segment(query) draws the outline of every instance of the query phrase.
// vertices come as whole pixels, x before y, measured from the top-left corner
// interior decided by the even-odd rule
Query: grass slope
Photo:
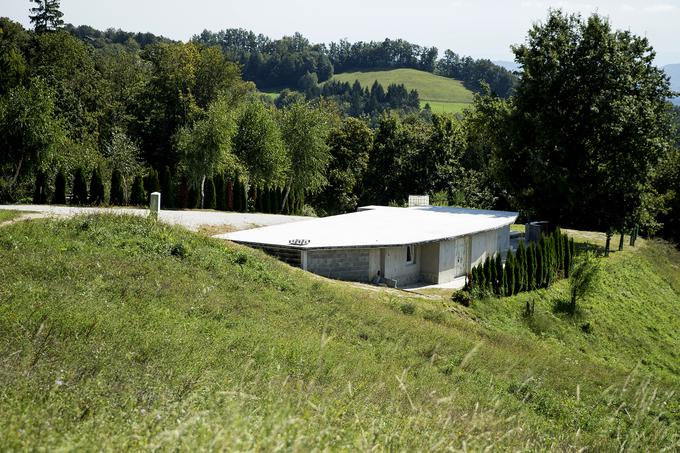
[[[24,214],[25,214],[25,212],[10,210],[0,210],[0,223],[13,220],[14,219],[19,217]]]
[[[334,75],[332,79],[352,84],[357,79],[363,87],[371,87],[376,80],[386,89],[389,84],[404,84],[407,89],[417,89],[421,100],[441,107],[445,104],[470,104],[473,99],[473,93],[462,85],[460,81],[432,74],[428,72],[412,69],[394,69],[392,70],[343,73]]]
[[[3,450],[229,449],[234,450],[427,450],[499,448],[506,450],[620,450],[670,450],[679,448],[680,401],[674,392],[680,384],[680,255],[664,243],[644,242],[635,250],[615,254],[604,263],[606,274],[596,294],[583,303],[576,319],[553,311],[554,304],[565,296],[565,285],[508,299],[480,301],[468,309],[440,299],[413,298],[397,291],[372,291],[322,279],[286,266],[261,253],[138,218],[99,216],[17,223],[0,229],[0,422]],[[536,313],[530,319],[521,315],[523,302],[536,300]]]

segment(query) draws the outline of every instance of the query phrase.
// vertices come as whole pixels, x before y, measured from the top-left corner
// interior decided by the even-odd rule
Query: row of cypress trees
[[[163,208],[201,208],[227,211],[296,214],[300,213],[304,204],[304,194],[292,190],[282,213],[281,209],[284,193],[283,188],[263,187],[253,187],[249,189],[237,174],[231,177],[222,174],[206,179],[204,186],[203,206],[201,206],[200,187],[190,187],[186,178],[182,178],[178,187],[174,182],[169,168],[165,167],[160,175],[156,170],[150,169],[146,176],[136,175],[131,185],[129,198],[126,193],[122,174],[117,170],[112,171],[108,203],[117,206],[127,205],[142,206],[147,204],[151,192],[160,191],[162,195],[161,200]],[[77,168],[73,175],[70,205],[83,205],[87,204],[98,205],[105,203],[105,187],[100,170],[96,168],[92,171],[89,188],[82,168]],[[48,202],[48,177],[40,170],[36,175],[33,203],[44,204]],[[61,169],[55,177],[54,192],[50,202],[54,204],[66,204],[66,176]]]
[[[573,239],[571,239],[558,228],[554,233],[542,235],[537,243],[531,242],[527,248],[521,241],[515,254],[508,250],[504,266],[501,254],[487,258],[483,263],[473,268],[467,282],[466,289],[492,293],[500,297],[513,295],[525,291],[529,291],[549,287],[556,279],[569,277],[575,252]]]

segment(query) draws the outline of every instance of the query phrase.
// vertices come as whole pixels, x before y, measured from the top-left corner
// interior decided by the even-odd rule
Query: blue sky
[[[500,60],[512,60],[510,45],[522,42],[531,23],[545,19],[548,8],[553,7],[587,15],[593,12],[609,17],[615,27],[648,37],[657,52],[657,64],[680,63],[680,0],[640,1],[553,1],[531,0],[482,1],[462,0],[344,0],[340,2],[329,2],[301,0],[272,1],[260,0],[114,0],[62,0],[61,5],[66,21],[77,25],[86,24],[101,29],[113,27],[131,31],[148,31],[176,39],[186,40],[204,29],[216,31],[224,28],[241,27],[276,38],[299,30],[313,42],[328,42],[346,38],[350,40],[377,40],[400,37],[422,45],[435,45],[442,51],[449,48],[461,54]],[[28,25],[29,0],[0,0],[0,14]]]

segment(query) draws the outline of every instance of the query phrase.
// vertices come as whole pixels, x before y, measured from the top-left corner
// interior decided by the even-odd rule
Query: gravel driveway
[[[188,210],[184,211],[162,210],[158,218],[165,223],[182,226],[195,232],[202,227],[210,227],[237,230],[308,220],[308,217],[253,213],[224,212],[207,210]],[[76,215],[98,213],[110,213],[146,216],[150,213],[148,209],[126,208],[108,208],[41,205],[0,205],[0,210],[26,211],[43,214],[44,217],[71,217]]]

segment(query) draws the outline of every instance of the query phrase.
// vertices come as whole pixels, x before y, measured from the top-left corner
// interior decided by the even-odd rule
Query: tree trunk
[[[630,246],[634,247],[637,238],[638,232],[638,225],[636,224],[631,232],[630,239]]]
[[[281,213],[285,212],[284,211],[284,208],[286,204],[290,191],[292,183],[292,175],[286,186],[285,192],[283,198],[280,208]]]
[[[624,235],[623,230],[620,234],[620,239],[618,249],[618,251],[623,251],[624,245]]]
[[[204,187],[205,185],[206,177],[204,174],[201,181],[201,209],[204,209],[205,193]]]
[[[605,257],[609,257],[611,238],[612,238],[612,234],[611,232],[607,232],[606,235],[606,239],[605,252]]]

